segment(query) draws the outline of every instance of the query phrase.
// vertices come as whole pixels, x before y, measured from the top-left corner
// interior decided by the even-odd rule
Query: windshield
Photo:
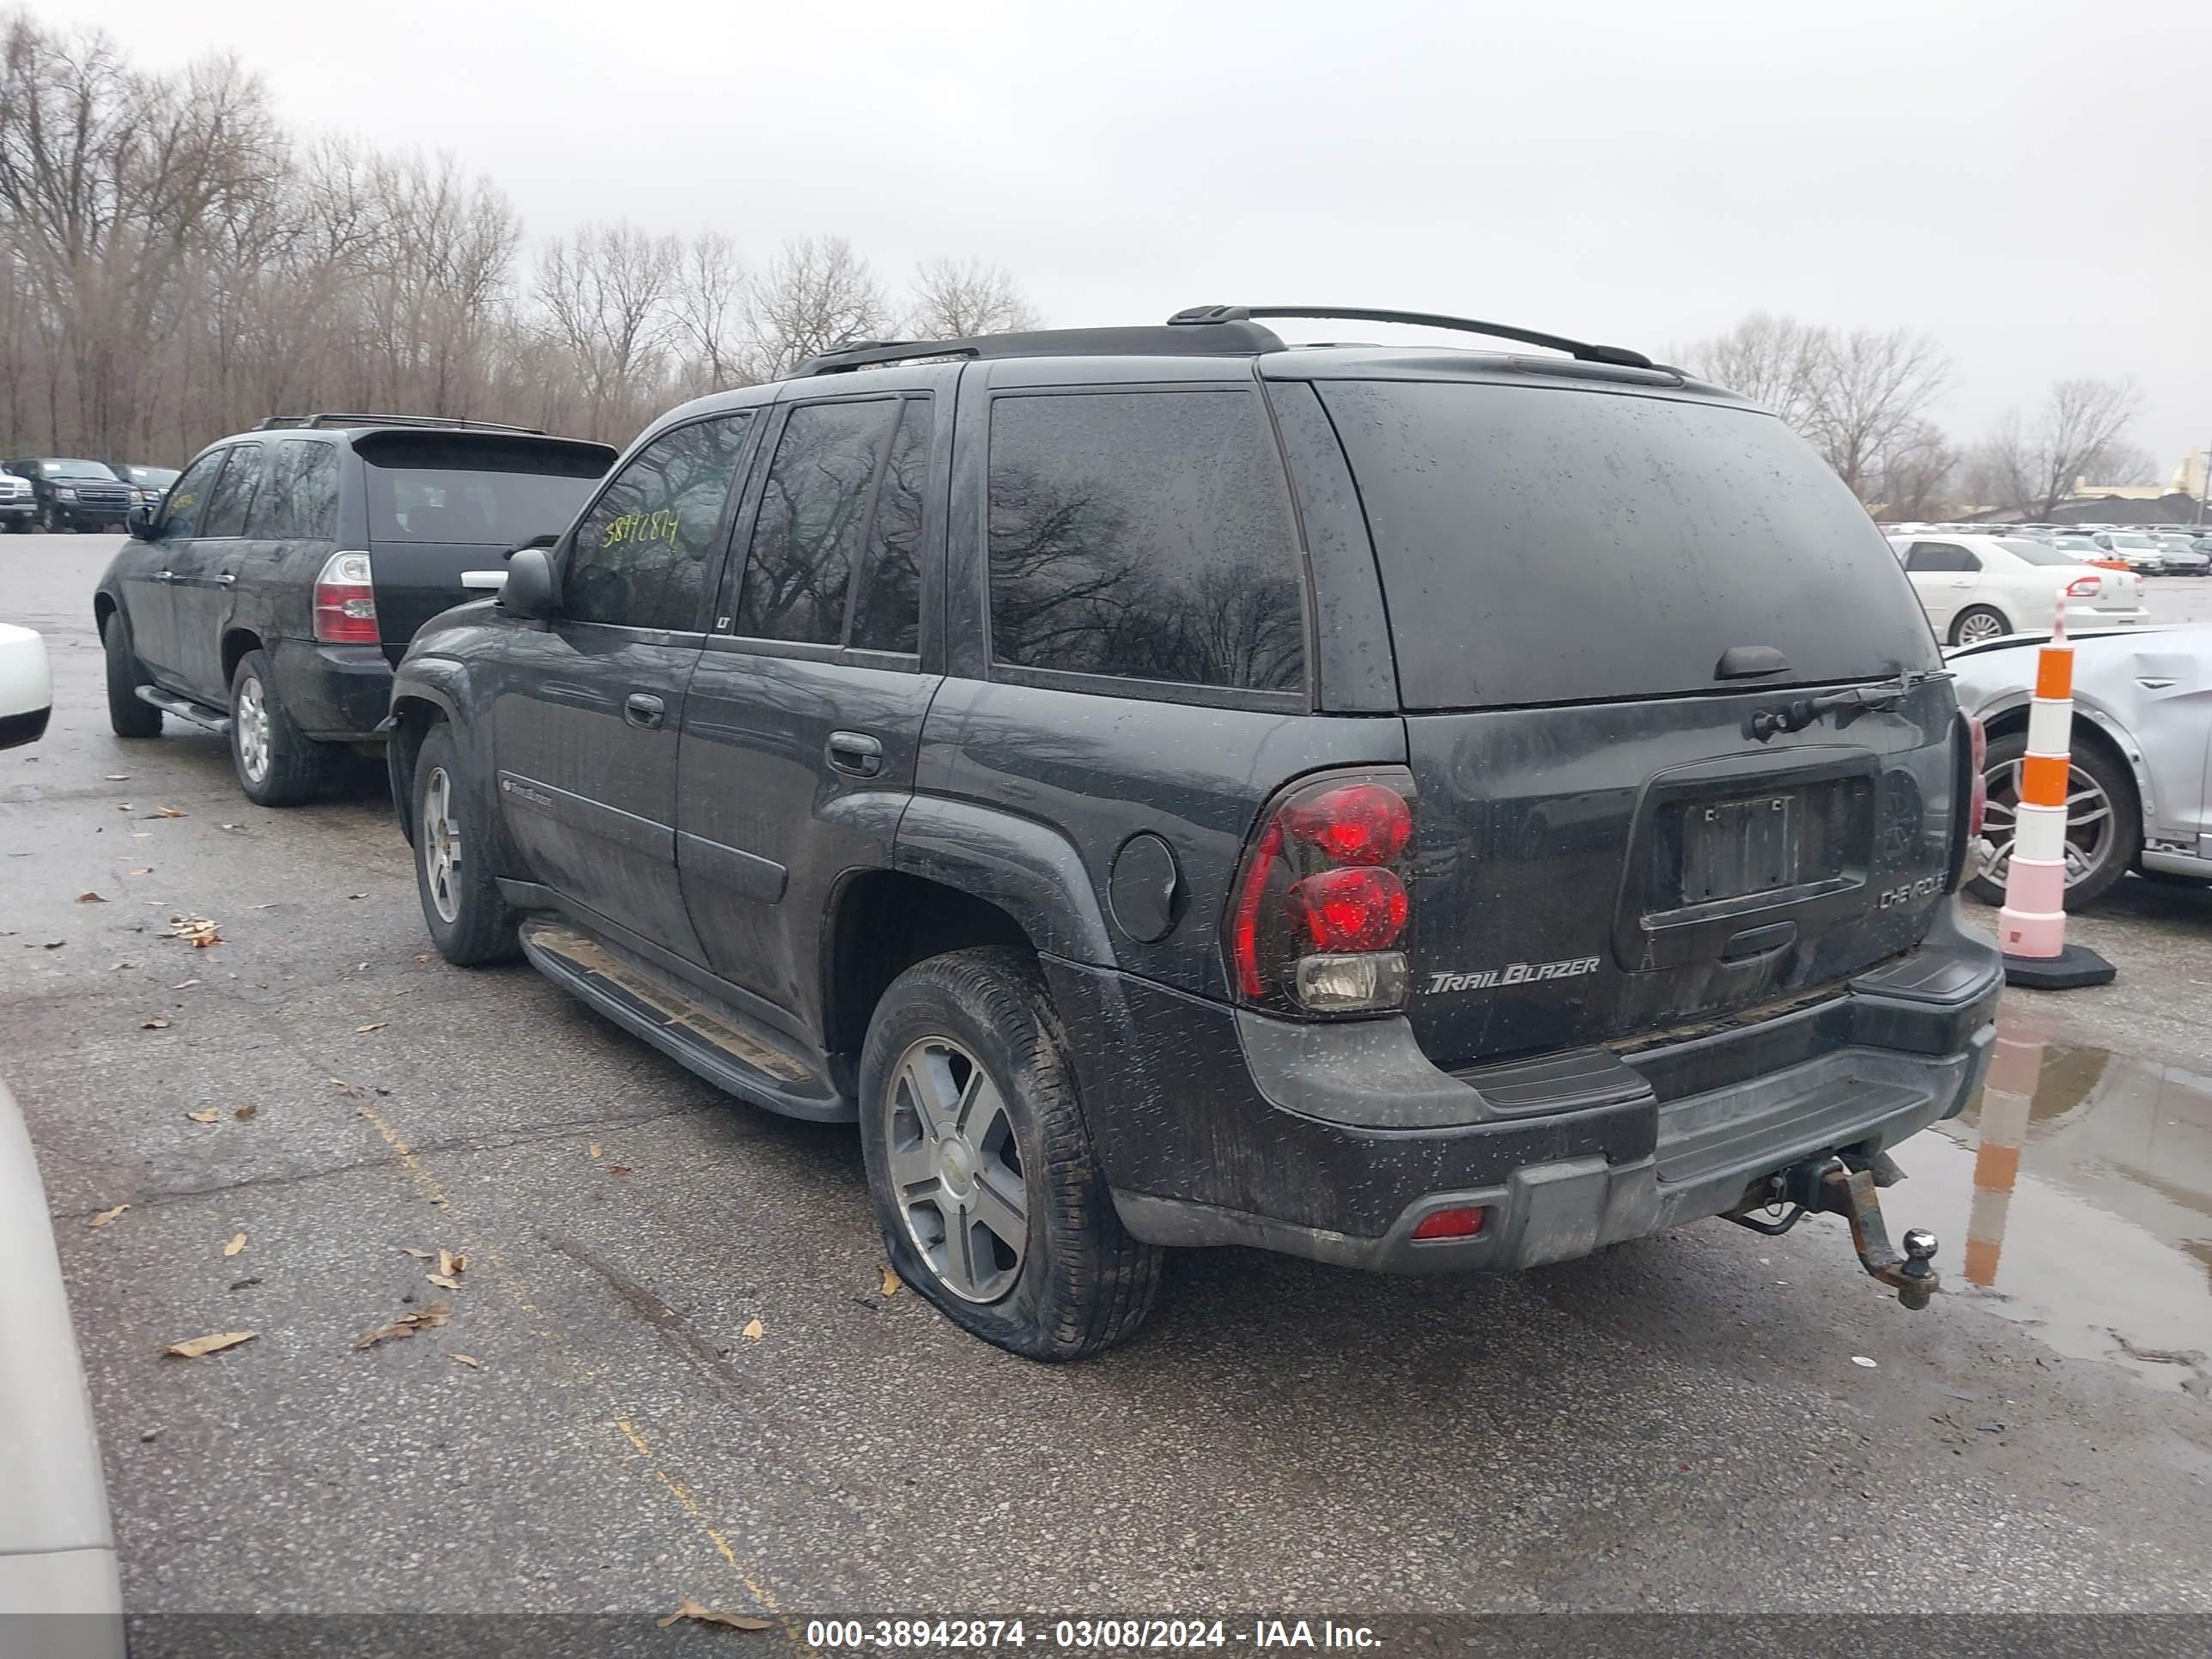
[[[512,549],[537,536],[564,531],[591,494],[613,457],[604,446],[555,440],[526,441],[490,436],[448,437],[392,433],[362,440],[355,446],[364,461],[372,539],[393,542],[462,544]]]
[[[2149,537],[2140,535],[2116,535],[2108,538],[2114,547],[2137,549],[2155,549],[2156,544]]]
[[[2062,550],[2095,552],[2100,550],[2094,540],[2088,537],[2071,536],[2057,538],[2051,544],[2055,549]]]
[[[138,465],[127,465],[118,469],[128,481],[144,488],[165,489],[179,477],[179,470]]]
[[[78,459],[59,459],[42,460],[40,465],[42,473],[48,477],[76,478],[100,481],[117,481],[115,475],[106,465],[97,462]]]
[[[1773,416],[1744,407],[1640,395],[1474,382],[1316,381],[1347,453],[1375,539],[1406,707],[1421,708],[1635,698],[1730,688],[1715,677],[1722,655],[1737,647],[1771,647],[1787,658],[1787,673],[1762,685],[1844,681],[1936,664],[1929,624],[1889,545],[1850,492],[1807,445]]]

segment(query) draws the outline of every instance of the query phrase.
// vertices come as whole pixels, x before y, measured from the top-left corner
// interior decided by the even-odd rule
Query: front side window
[[[253,503],[246,533],[258,539],[329,541],[337,539],[338,459],[333,445],[308,440],[284,440],[271,444],[268,480]]]
[[[203,538],[234,538],[243,535],[247,517],[259,485],[262,446],[257,442],[234,446],[228,453],[228,462],[211,491],[197,533]]]
[[[194,537],[206,505],[208,495],[228,456],[228,450],[220,450],[200,458],[191,465],[165,497],[166,509],[161,532],[163,538]]]
[[[1293,529],[1281,465],[1255,396],[1241,389],[1005,396],[993,404],[988,485],[991,637],[994,659],[1014,666],[1249,690],[1293,691],[1304,684],[1304,629]]]
[[[706,576],[742,450],[750,410],[680,426],[655,438],[623,467],[575,529],[562,579],[562,615],[569,620],[673,631],[698,630]]]
[[[835,646],[844,644],[855,569],[862,564],[877,478],[901,413],[899,400],[886,399],[806,405],[793,410],[775,447],[752,536],[734,630],[741,637]]]

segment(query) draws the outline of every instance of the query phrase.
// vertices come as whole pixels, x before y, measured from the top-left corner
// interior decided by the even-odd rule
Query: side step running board
[[[768,1110],[813,1121],[850,1122],[857,1118],[857,1104],[803,1060],[730,1011],[708,1006],[625,956],[562,921],[535,920],[524,922],[520,937],[526,957],[540,971],[609,1018],[650,1042],[710,1083]]]
[[[135,687],[135,695],[142,701],[166,713],[201,726],[220,735],[228,735],[232,722],[228,716],[149,685]]]

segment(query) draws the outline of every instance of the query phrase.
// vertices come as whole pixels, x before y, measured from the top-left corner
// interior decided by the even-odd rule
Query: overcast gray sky
[[[2066,375],[2132,376],[2145,396],[2133,437],[2170,470],[2185,449],[2212,443],[2212,9],[2191,0],[1931,0],[1812,5],[1769,0],[1576,0],[1504,8],[1387,0],[1192,4],[846,0],[805,8],[718,0],[214,1],[31,0],[41,18],[101,23],[156,64],[228,48],[263,73],[288,118],[389,146],[448,150],[504,187],[537,237],[620,216],[660,232],[717,226],[762,256],[788,235],[842,232],[894,281],[922,256],[976,255],[1006,264],[1054,324],[1154,320],[1193,302],[1318,301],[1454,312],[1660,350],[1765,308],[1829,325],[1926,330],[1954,356],[1958,380],[1938,415],[1966,441]]]

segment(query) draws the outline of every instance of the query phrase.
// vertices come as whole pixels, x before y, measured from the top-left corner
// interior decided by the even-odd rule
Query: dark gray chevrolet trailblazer
[[[1932,1236],[1887,1237],[1876,1192],[1899,1177],[1890,1148],[1968,1102],[1990,1050],[2001,964],[1955,916],[1980,769],[1929,629],[1893,553],[1843,483],[1774,416],[1628,350],[1425,314],[1257,306],[1195,309],[1162,325],[855,347],[812,361],[787,380],[687,404],[646,431],[555,543],[513,553],[501,592],[428,621],[397,670],[387,753],[431,934],[456,963],[523,954],[590,1006],[745,1102],[806,1119],[856,1121],[890,1263],[962,1327],[1039,1359],[1093,1353],[1141,1324],[1169,1246],[1247,1245],[1381,1271],[1498,1270],[1561,1261],[1704,1216],[1776,1231],[1806,1212],[1840,1212],[1865,1268],[1916,1308],[1936,1288]],[[1289,349],[1258,319],[1296,315],[1421,323],[1514,342],[1513,353],[1353,346]]]

